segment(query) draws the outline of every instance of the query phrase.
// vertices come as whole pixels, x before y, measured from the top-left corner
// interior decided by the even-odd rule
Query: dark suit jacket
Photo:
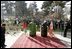
[[[1,31],[0,34],[1,38],[4,38],[5,36],[5,28],[1,27]]]

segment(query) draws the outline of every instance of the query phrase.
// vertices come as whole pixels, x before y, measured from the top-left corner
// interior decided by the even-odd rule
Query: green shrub
[[[32,23],[29,24],[28,28],[30,31],[30,36],[36,36],[36,24],[32,22]]]

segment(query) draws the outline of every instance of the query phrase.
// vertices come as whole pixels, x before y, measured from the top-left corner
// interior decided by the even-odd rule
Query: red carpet
[[[12,48],[62,48],[67,47],[61,42],[60,41],[60,40],[56,38],[52,37],[54,38],[48,37],[50,36],[46,37],[42,37],[38,35],[35,37],[28,37],[22,34],[17,40],[11,47]]]

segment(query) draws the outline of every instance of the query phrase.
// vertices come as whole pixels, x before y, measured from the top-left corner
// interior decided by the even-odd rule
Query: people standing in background
[[[27,26],[28,26],[26,21],[25,23],[24,21],[24,31],[26,34],[27,30]]]
[[[26,21],[24,20],[22,23],[22,32],[23,30],[26,34],[27,31],[27,28],[28,26]]]
[[[54,36],[53,29],[53,22],[51,20],[49,28],[49,33],[50,37],[53,37]]]
[[[64,37],[67,37],[67,32],[70,27],[71,29],[71,24],[70,20],[68,21],[67,21],[64,32]]]
[[[53,30],[53,16],[52,14],[50,21],[49,32],[50,37],[55,37]]]
[[[64,30],[64,21],[62,20],[60,20],[60,30]]]
[[[18,16],[16,16],[15,21],[16,21],[16,25],[20,24],[19,23],[19,19]]]

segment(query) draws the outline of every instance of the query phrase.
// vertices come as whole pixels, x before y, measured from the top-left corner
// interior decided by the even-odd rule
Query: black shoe
[[[3,45],[6,47],[8,45]]]
[[[8,45],[4,45],[4,46],[1,47],[4,48]]]

